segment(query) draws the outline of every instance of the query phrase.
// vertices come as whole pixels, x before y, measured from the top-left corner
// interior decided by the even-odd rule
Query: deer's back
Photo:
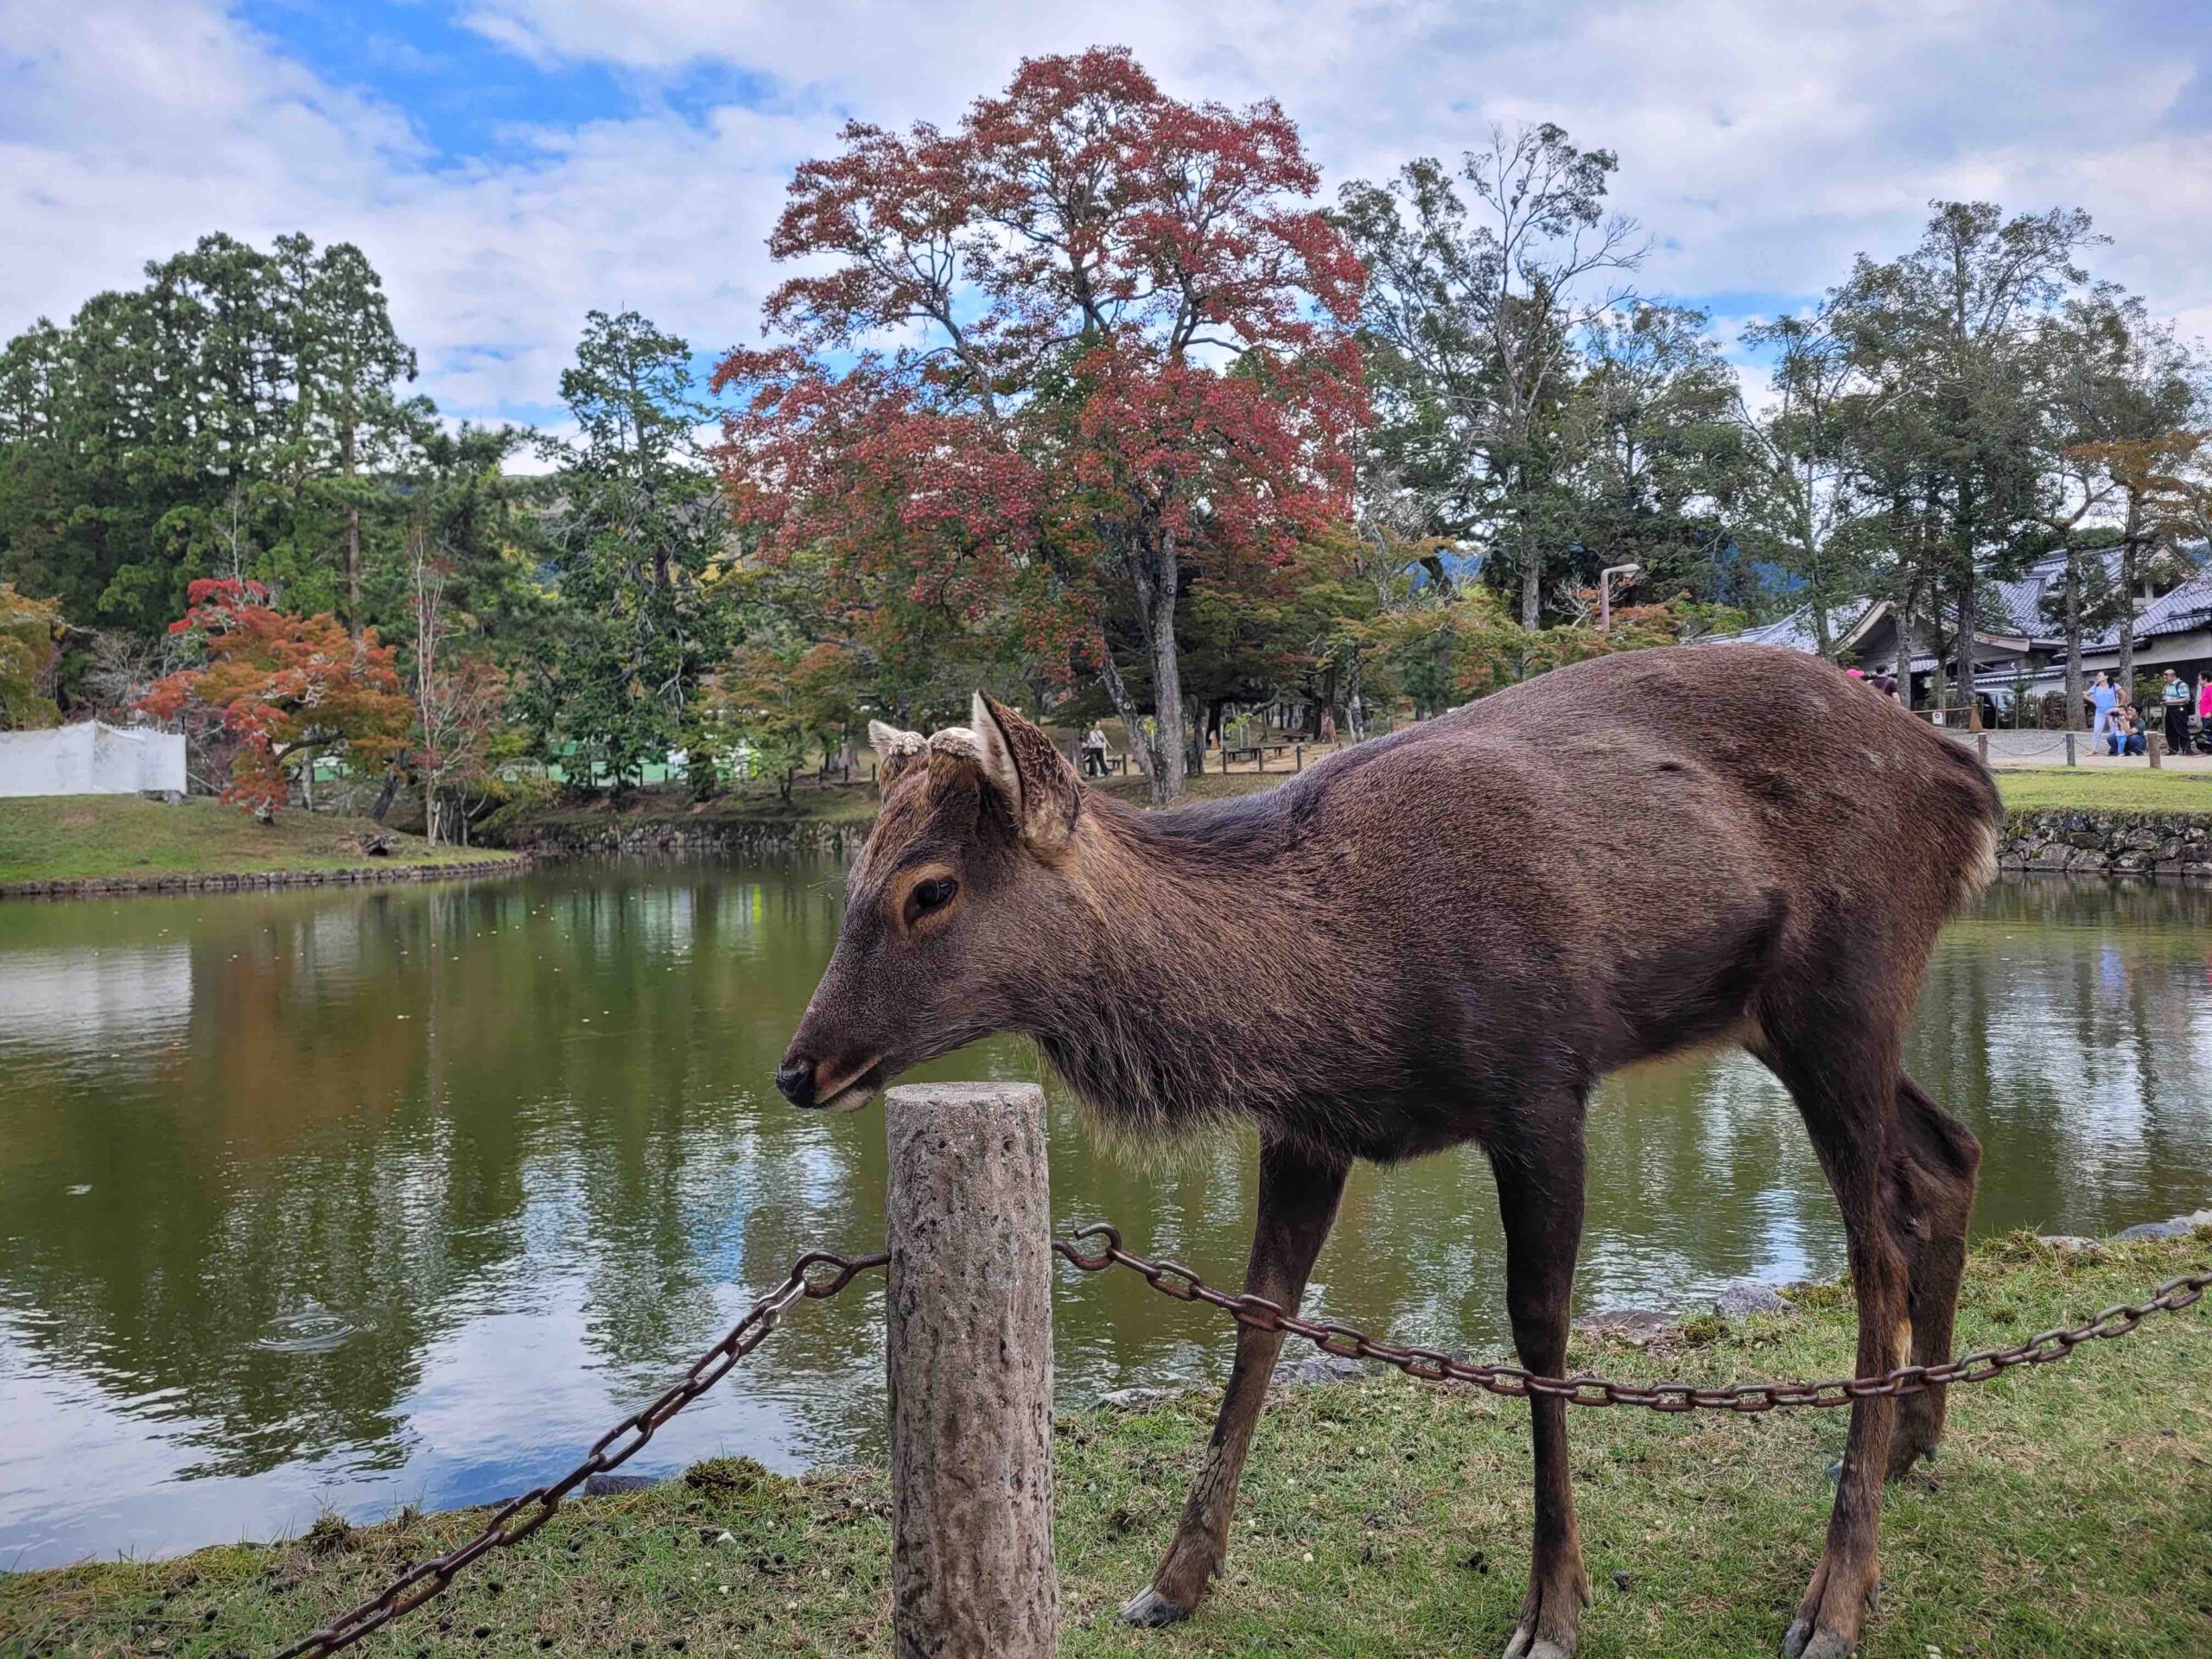
[[[1325,760],[1284,791],[1306,798],[1283,803],[1331,839],[1351,838],[1376,851],[1392,847],[1440,873],[1473,854],[1503,868],[1618,884],[1658,870],[1678,880],[1717,863],[1732,874],[1865,889],[1865,857],[1942,882],[1979,860],[1999,808],[1986,774],[1962,747],[1823,661],[1771,648],[1711,646],[1626,652],[1564,668]]]
[[[1966,751],[1828,664],[1752,646],[1630,652],[1568,667],[1337,756],[1277,792],[1292,862],[1341,950],[1361,956],[1423,1031],[1461,1029],[1491,1040],[1502,1009],[1548,1032],[1563,1070],[1581,1076],[1729,1033],[1759,982],[1776,974],[1819,975],[1847,955],[1884,963],[1893,995],[1909,1003],[1941,923],[1988,869],[1999,806],[1986,773]]]

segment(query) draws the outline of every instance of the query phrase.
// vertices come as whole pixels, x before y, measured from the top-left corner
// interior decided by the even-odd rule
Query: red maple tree
[[[372,628],[356,642],[328,612],[304,619],[272,609],[263,585],[251,581],[199,580],[189,584],[187,614],[169,626],[171,634],[193,636],[205,651],[205,664],[168,675],[150,687],[137,706],[155,718],[181,721],[189,731],[234,748],[223,798],[269,817],[288,799],[282,763],[296,753],[344,750],[358,762],[371,765],[395,755],[405,744],[413,713],[394,664],[395,648],[379,645]]]
[[[776,289],[766,310],[783,344],[729,354],[715,383],[745,391],[719,452],[739,514],[772,560],[804,552],[827,559],[855,630],[911,625],[918,613],[1013,626],[1028,654],[1063,675],[1096,671],[1141,747],[1157,799],[1179,792],[1185,766],[1174,607],[1195,569],[1281,561],[1349,502],[1351,438],[1368,416],[1351,327],[1363,278],[1348,243],[1310,201],[1319,181],[1290,119],[1271,101],[1239,111],[1166,97],[1126,49],[1027,60],[1004,94],[976,102],[954,130],[848,125],[840,155],[800,167],[770,245],[776,257],[831,262]],[[1116,606],[1133,613],[1150,666],[1153,724],[1147,730],[1100,626]]]

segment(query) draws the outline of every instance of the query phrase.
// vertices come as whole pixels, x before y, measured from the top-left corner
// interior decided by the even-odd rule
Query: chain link
[[[1863,1398],[1892,1397],[1948,1385],[1987,1381],[2014,1367],[2038,1365],[2065,1357],[2083,1343],[2126,1336],[2152,1313],[2180,1312],[2197,1302],[2212,1284],[2212,1270],[2169,1281],[2145,1301],[2108,1307],[2083,1326],[2044,1331],[2013,1348],[1976,1351],[1941,1363],[1906,1365],[1875,1376],[1791,1382],[1742,1382],[1707,1389],[1672,1381],[1641,1385],[1585,1374],[1566,1378],[1541,1376],[1511,1364],[1474,1364],[1429,1349],[1396,1345],[1338,1323],[1308,1321],[1255,1294],[1231,1295],[1212,1287],[1192,1270],[1172,1261],[1153,1261],[1124,1249],[1117,1229],[1100,1222],[1083,1227],[1053,1246],[1059,1255],[1087,1274],[1117,1266],[1131,1270],[1166,1296],[1216,1307],[1246,1329],[1298,1336],[1332,1356],[1379,1362],[1421,1380],[1463,1382],[1508,1398],[1558,1398],[1584,1407],[1635,1406],[1669,1414],[1706,1409],[1754,1414],[1787,1407],[1834,1408]]]
[[[460,1572],[486,1552],[516,1544],[545,1523],[570,1493],[592,1476],[617,1467],[644,1447],[661,1426],[710,1388],[772,1333],[787,1310],[801,1299],[824,1300],[841,1293],[859,1274],[885,1266],[888,1253],[852,1257],[824,1250],[810,1250],[795,1260],[784,1283],[747,1312],[733,1328],[654,1402],[618,1423],[590,1447],[583,1460],[556,1482],[524,1493],[500,1507],[475,1536],[442,1556],[412,1567],[376,1596],[352,1609],[328,1625],[282,1649],[276,1659],[318,1659],[340,1651],[440,1593]]]
[[[1163,1295],[1219,1309],[1242,1327],[1300,1337],[1331,1356],[1383,1363],[1421,1381],[1459,1381],[1509,1398],[1557,1398],[1585,1407],[1637,1406],[1669,1414],[1710,1408],[1750,1414],[1789,1407],[1832,1408],[1863,1398],[1891,1397],[1937,1387],[1986,1381],[2012,1368],[2060,1360],[2085,1342],[2126,1337],[2152,1313],[2180,1312],[2199,1301],[2212,1283],[2212,1270],[2169,1281],[2145,1301],[2107,1307],[2085,1325],[2043,1332],[2012,1349],[1982,1351],[1937,1364],[1903,1366],[1880,1376],[1806,1382],[1745,1382],[1707,1389],[1676,1382],[1637,1384],[1587,1375],[1551,1378],[1509,1364],[1474,1364],[1432,1349],[1392,1344],[1335,1321],[1307,1321],[1264,1297],[1223,1293],[1179,1262],[1148,1259],[1125,1249],[1115,1226],[1097,1222],[1053,1243],[1054,1252],[1086,1274],[1118,1267],[1133,1271]],[[440,1593],[469,1563],[535,1533],[590,1476],[615,1468],[644,1448],[659,1427],[717,1382],[763,1342],[797,1301],[835,1297],[859,1274],[886,1266],[887,1252],[854,1257],[813,1249],[796,1259],[785,1281],[751,1309],[660,1396],[609,1430],[565,1476],[502,1504],[474,1537],[447,1554],[408,1570],[377,1595],[276,1655],[276,1659],[319,1659],[340,1652]]]

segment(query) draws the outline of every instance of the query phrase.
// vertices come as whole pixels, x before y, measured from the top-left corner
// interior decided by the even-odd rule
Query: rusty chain
[[[557,1481],[524,1493],[501,1506],[474,1538],[445,1554],[409,1569],[378,1594],[343,1614],[330,1624],[282,1649],[276,1659],[303,1659],[336,1654],[441,1592],[460,1571],[491,1550],[513,1545],[543,1525],[571,1492],[593,1475],[615,1468],[644,1447],[663,1424],[715,1383],[775,1330],[785,1311],[801,1299],[823,1300],[839,1294],[858,1274],[886,1265],[887,1252],[851,1258],[825,1250],[810,1250],[795,1261],[784,1284],[753,1306],[723,1338],[698,1358],[681,1378],[649,1405],[626,1417],[592,1446],[583,1460]],[[808,1277],[818,1267],[835,1269],[826,1278]]]
[[[1860,1398],[1891,1397],[1954,1383],[1986,1381],[2012,1368],[2062,1359],[2082,1343],[2127,1336],[2153,1313],[2177,1313],[2197,1302],[2212,1285],[2212,1270],[2168,1281],[2147,1301],[2110,1306],[2084,1325],[2043,1332],[2012,1349],[1980,1351],[1942,1363],[1900,1367],[1880,1376],[1808,1382],[1739,1383],[1709,1389],[1669,1381],[1643,1386],[1584,1374],[1568,1378],[1543,1376],[1514,1365],[1471,1363],[1433,1350],[1379,1341],[1339,1322],[1305,1320],[1264,1297],[1223,1293],[1178,1262],[1151,1260],[1125,1249],[1113,1224],[1094,1222],[1053,1243],[1054,1252],[1086,1274],[1117,1266],[1131,1270],[1164,1296],[1217,1307],[1242,1327],[1300,1337],[1329,1355],[1384,1363],[1419,1380],[1463,1382],[1508,1398],[1554,1397],[1586,1407],[1638,1406],[1671,1414],[1706,1408],[1756,1414],[1783,1407],[1838,1407]],[[441,1592],[461,1570],[493,1549],[512,1546],[534,1532],[591,1476],[615,1468],[643,1448],[663,1424],[715,1384],[774,1331],[785,1313],[801,1299],[824,1300],[840,1293],[859,1274],[887,1265],[887,1252],[854,1257],[812,1249],[796,1259],[784,1283],[753,1307],[660,1396],[607,1432],[566,1476],[503,1504],[471,1540],[435,1560],[411,1567],[377,1595],[279,1652],[275,1659],[317,1659],[342,1651]],[[820,1267],[834,1270],[825,1278],[809,1278]]]
[[[1788,1407],[1834,1408],[1863,1398],[1893,1397],[1937,1387],[1986,1381],[2015,1366],[2043,1364],[2065,1357],[2083,1342],[2127,1336],[2151,1313],[2180,1312],[2199,1300],[2212,1282],[2212,1270],[2168,1281],[2146,1301],[2108,1307],[2085,1325],[2043,1332],[2012,1349],[1980,1351],[1942,1363],[1907,1365],[1875,1376],[1803,1382],[1745,1382],[1709,1389],[1669,1381],[1643,1386],[1584,1374],[1567,1378],[1539,1376],[1516,1365],[1470,1363],[1435,1351],[1379,1341],[1339,1323],[1306,1321],[1263,1297],[1222,1293],[1177,1262],[1152,1261],[1122,1249],[1117,1229],[1101,1222],[1077,1229],[1069,1240],[1055,1240],[1055,1252],[1086,1274],[1116,1266],[1131,1269],[1154,1289],[1175,1300],[1203,1303],[1225,1313],[1240,1326],[1298,1336],[1333,1357],[1378,1361],[1420,1380],[1465,1382],[1508,1398],[1554,1397],[1586,1407],[1638,1406],[1666,1413],[1713,1408],[1751,1414]],[[1088,1252],[1080,1246],[1085,1239],[1102,1242]]]

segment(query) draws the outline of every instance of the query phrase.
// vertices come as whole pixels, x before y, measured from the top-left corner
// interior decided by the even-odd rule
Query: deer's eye
[[[906,907],[906,919],[910,924],[919,917],[941,909],[949,903],[957,892],[957,882],[950,878],[941,877],[928,879],[915,884],[909,893]]]

